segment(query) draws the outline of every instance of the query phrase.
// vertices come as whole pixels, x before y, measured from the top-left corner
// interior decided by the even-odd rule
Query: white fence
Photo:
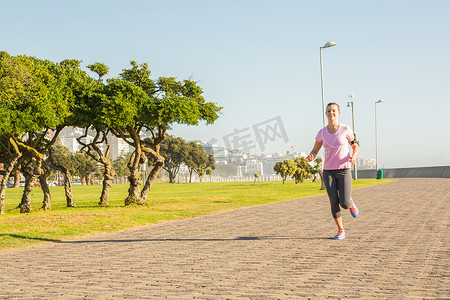
[[[227,176],[229,177],[212,176],[210,177],[206,175],[202,177],[202,182],[251,182],[256,181],[254,176]],[[257,181],[282,181],[282,177],[278,175],[260,175],[256,180]],[[176,182],[183,183],[189,182],[189,176],[179,175],[176,180]],[[198,176],[192,176],[192,182],[201,182]],[[286,181],[294,180],[289,177]]]

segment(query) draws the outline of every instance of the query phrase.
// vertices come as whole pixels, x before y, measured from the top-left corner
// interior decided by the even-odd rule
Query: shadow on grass
[[[73,240],[65,241],[57,239],[23,236],[25,235],[11,234],[0,234],[0,237],[8,237],[25,240],[31,240],[43,242],[47,242],[63,244],[86,244],[93,243],[91,244],[100,243],[130,243],[153,242],[222,242],[245,241],[277,240],[323,240],[334,239],[327,237],[283,237],[263,236],[259,237],[255,236],[247,236],[232,238],[175,238],[145,239],[123,239],[89,240]]]
[[[13,234],[0,234],[0,237],[8,237],[20,239],[27,240],[33,240],[45,242],[49,242],[62,243],[63,241],[56,239],[45,238],[35,237],[31,237],[23,235]]]

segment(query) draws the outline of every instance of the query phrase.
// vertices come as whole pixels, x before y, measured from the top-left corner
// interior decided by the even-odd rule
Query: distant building
[[[216,163],[228,164],[228,157],[229,153],[228,149],[227,149],[223,147],[214,147],[213,149],[213,153]]]
[[[262,163],[263,163],[263,173],[266,174],[275,174],[273,168],[278,161],[282,161],[283,159],[279,153],[274,153],[276,154],[268,155],[264,155],[264,156],[260,158]]]
[[[374,159],[361,157],[357,157],[357,166],[359,170],[370,169],[376,169],[376,160]]]
[[[284,155],[283,155],[279,153],[275,153],[270,155],[266,154],[262,154],[260,157],[260,160],[263,164],[263,170],[264,174],[268,175],[272,175],[276,173],[273,169],[276,163],[283,160],[288,159],[295,160],[296,157],[306,157],[306,154],[303,152],[297,153],[299,152],[288,152]]]
[[[214,155],[214,145],[212,145],[202,142],[198,143],[197,141],[197,143],[201,145],[207,154],[208,155]]]
[[[118,138],[112,134],[110,132],[108,135],[108,141],[111,147],[110,152],[112,159],[113,160],[118,159],[116,158],[120,156],[126,154],[131,151],[132,147],[122,139]]]
[[[257,173],[261,175],[275,175],[273,168],[278,161],[282,161],[285,159],[291,159],[293,160],[297,157],[306,157],[305,152],[287,152],[284,155],[279,153],[269,154],[253,155],[236,150],[231,150],[220,146],[207,144],[200,141],[195,141],[203,147],[208,154],[212,154],[214,156],[216,163],[236,165],[237,167],[237,176],[243,176],[244,174]]]
[[[263,163],[258,160],[247,160],[245,163],[245,173],[250,174],[258,173],[259,175],[263,175],[265,174],[263,170]]]

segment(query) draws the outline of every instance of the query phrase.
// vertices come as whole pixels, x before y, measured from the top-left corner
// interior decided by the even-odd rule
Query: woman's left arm
[[[356,163],[356,159],[357,155],[359,152],[359,143],[356,139],[355,135],[353,134],[351,138],[349,138],[349,142],[352,149],[352,155],[349,154],[349,159],[352,164],[354,164]]]

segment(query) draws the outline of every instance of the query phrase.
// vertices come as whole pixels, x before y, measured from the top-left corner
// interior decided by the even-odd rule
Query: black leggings
[[[347,209],[351,207],[352,203],[351,197],[352,185],[352,178],[350,169],[342,169],[340,170],[324,170],[323,172],[324,182],[330,202],[331,206],[331,210],[333,218],[337,218],[341,217],[341,211],[340,207]]]

